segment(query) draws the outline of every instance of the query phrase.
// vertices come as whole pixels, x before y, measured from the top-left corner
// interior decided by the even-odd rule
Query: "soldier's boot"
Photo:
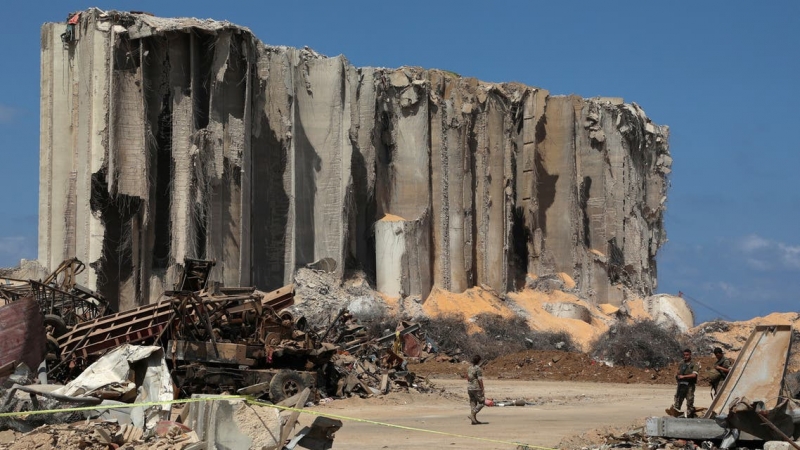
[[[477,421],[476,415],[474,411],[473,411],[469,414],[468,418],[471,420],[471,424],[474,425],[479,424],[478,419]]]

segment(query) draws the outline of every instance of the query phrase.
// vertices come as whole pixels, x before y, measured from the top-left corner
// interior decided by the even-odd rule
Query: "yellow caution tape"
[[[522,446],[527,449],[552,450],[556,449],[517,442],[472,436],[414,427],[400,425],[340,415],[326,413],[304,409],[277,405],[260,401],[253,397],[240,395],[220,395],[206,397],[182,399],[163,401],[145,402],[130,404],[94,405],[59,409],[39,410],[18,412],[0,413],[0,418],[9,417],[23,417],[35,415],[71,412],[117,409],[127,409],[137,407],[146,407],[223,400],[241,400],[253,405],[273,408],[285,411],[293,411],[306,414],[382,426],[412,431],[423,432],[458,438],[503,444],[505,445]]]
[[[9,417],[23,417],[32,415],[51,414],[67,412],[72,412],[116,409],[127,409],[135,407],[142,407],[161,406],[171,404],[178,404],[191,403],[220,400],[242,400],[247,401],[248,397],[237,395],[222,395],[206,397],[182,399],[163,401],[146,402],[127,404],[94,405],[59,409],[24,411],[18,412],[0,413],[0,418]]]

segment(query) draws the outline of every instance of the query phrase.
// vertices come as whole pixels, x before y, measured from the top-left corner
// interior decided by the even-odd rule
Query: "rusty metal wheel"
[[[308,386],[304,379],[298,372],[291,370],[281,370],[274,376],[270,382],[270,398],[273,403],[277,403],[285,399],[293,396],[299,393]]]
[[[280,344],[281,340],[281,336],[279,333],[275,332],[271,332],[266,335],[266,336],[264,340],[265,345],[270,346],[276,346]]]
[[[44,317],[44,322],[45,326],[51,327],[51,331],[52,335],[56,339],[60,337],[68,331],[68,327],[65,321],[60,316],[53,314],[45,314]]]

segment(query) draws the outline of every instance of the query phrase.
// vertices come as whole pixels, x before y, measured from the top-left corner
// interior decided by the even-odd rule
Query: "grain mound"
[[[719,321],[705,322],[689,330],[689,334],[694,337],[704,337],[710,347],[704,351],[709,352],[712,347],[720,347],[724,349],[727,357],[735,359],[752,332],[757,325],[791,325],[796,333],[800,326],[800,313],[780,313],[776,312],[763,317],[758,317],[745,321],[731,322]],[[790,356],[787,373],[800,371],[800,353],[795,350]]]
[[[468,320],[482,313],[488,313],[497,314],[508,319],[515,314],[506,303],[492,293],[480,287],[473,287],[460,294],[452,293],[435,287],[423,305],[422,310],[428,317],[461,316]],[[470,320],[470,332],[477,332],[481,329]]]
[[[520,292],[508,294],[509,299],[521,308],[527,317],[529,326],[534,330],[541,331],[566,331],[571,335],[576,344],[580,346],[582,350],[587,351],[593,341],[608,330],[609,326],[614,320],[612,316],[606,314],[596,306],[580,299],[575,295],[559,291],[553,291],[549,293],[527,289]],[[591,319],[589,323],[576,319],[555,317],[545,310],[545,303],[571,303],[579,305],[590,311]]]

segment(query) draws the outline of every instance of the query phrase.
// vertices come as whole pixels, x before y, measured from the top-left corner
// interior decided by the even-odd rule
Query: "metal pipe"
[[[759,419],[766,425],[770,428],[777,434],[783,438],[787,443],[797,450],[800,450],[800,445],[796,444],[791,438],[784,433],[769,420],[760,413],[757,412],[756,414]]]

